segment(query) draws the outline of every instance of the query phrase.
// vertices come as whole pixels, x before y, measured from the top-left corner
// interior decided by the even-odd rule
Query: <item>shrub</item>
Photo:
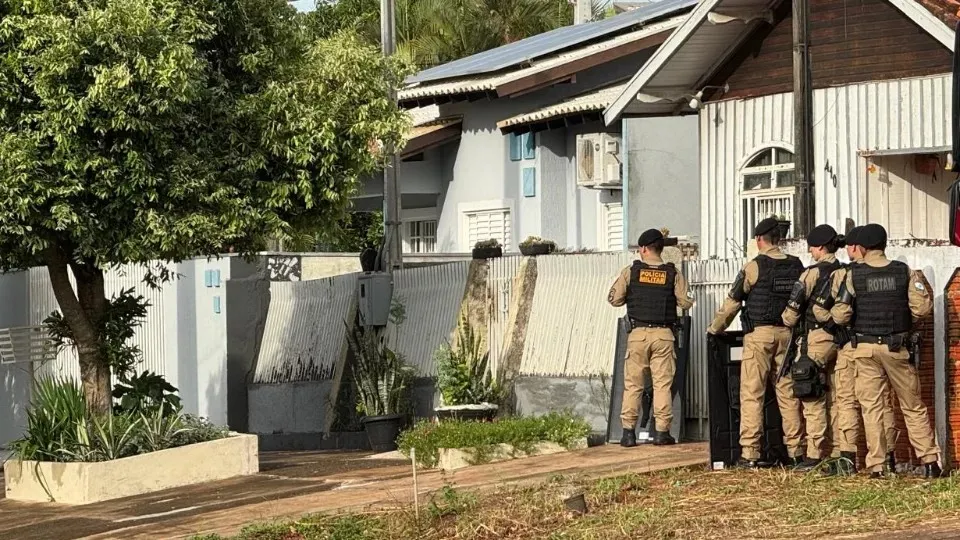
[[[411,429],[403,432],[398,439],[398,445],[401,452],[409,458],[411,449],[416,449],[417,462],[426,467],[433,467],[438,463],[440,448],[475,448],[474,463],[483,463],[489,460],[489,453],[496,444],[509,444],[519,452],[529,454],[538,442],[553,442],[568,448],[586,437],[590,432],[590,427],[583,419],[568,412],[560,412],[537,417],[512,417],[490,422],[447,421],[436,424],[428,421],[420,421]]]
[[[88,412],[83,392],[75,382],[69,379],[44,378],[37,381],[28,414],[25,436],[11,444],[11,448],[18,459],[25,460],[63,462],[92,462],[110,460],[227,437],[228,431],[195,417],[181,415],[178,411],[168,415],[162,407],[132,411],[123,410],[102,416],[93,416]]]
[[[385,338],[374,329],[357,326],[351,330],[348,325],[347,332],[349,346],[354,356],[353,372],[358,392],[357,410],[361,414],[368,416],[377,416],[404,413],[409,390],[414,377],[414,369],[405,363],[403,357],[387,347]]]
[[[115,412],[120,413],[126,412],[133,413],[148,413],[159,408],[165,416],[174,414],[182,409],[180,398],[175,393],[179,390],[167,382],[161,375],[147,371],[128,378],[122,377],[113,390],[113,398],[120,401],[114,406]]]
[[[550,240],[546,240],[541,238],[537,236],[530,236],[520,243],[520,247],[527,247],[535,245],[546,245],[551,246],[556,250],[556,243]]]
[[[477,249],[487,249],[501,247],[501,245],[498,240],[492,238],[487,240],[482,240],[475,243],[474,248]]]
[[[482,338],[474,330],[465,314],[463,314],[458,328],[458,340],[455,348],[448,343],[441,346],[435,354],[438,372],[437,385],[441,395],[442,404],[451,406],[471,404],[494,403],[498,402],[500,397],[500,387],[488,368],[489,351],[483,349]]]

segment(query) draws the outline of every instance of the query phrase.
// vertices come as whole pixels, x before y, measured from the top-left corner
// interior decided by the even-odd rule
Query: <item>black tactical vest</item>
[[[909,307],[908,292],[910,277],[910,268],[904,263],[892,260],[889,265],[882,267],[873,267],[866,264],[851,266],[850,271],[853,277],[854,297],[853,307],[856,317],[852,327],[855,333],[873,336],[886,336],[908,332],[912,325],[912,315]]]
[[[820,262],[812,266],[817,268],[819,273],[818,278],[813,288],[814,292],[821,290],[825,283],[831,280],[833,272],[839,269],[843,266],[839,261],[835,260],[831,262]],[[807,301],[806,318],[808,329],[819,324],[814,314],[813,309],[814,303],[812,298]]]
[[[634,321],[641,323],[671,325],[677,321],[677,304],[674,290],[677,271],[672,263],[666,263],[660,266],[651,266],[638,260],[634,262],[631,268],[626,300],[628,317]]]
[[[783,327],[782,314],[788,303],[794,283],[798,280],[804,269],[802,262],[796,257],[788,255],[785,259],[775,259],[765,255],[759,255],[755,258],[759,271],[757,281],[748,294],[744,308],[753,326],[771,325]]]

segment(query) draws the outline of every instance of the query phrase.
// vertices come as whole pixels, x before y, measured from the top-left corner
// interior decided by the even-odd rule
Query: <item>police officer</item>
[[[831,374],[830,385],[830,419],[833,448],[832,457],[839,458],[827,472],[831,474],[848,475],[855,473],[859,439],[861,435],[860,424],[860,407],[855,395],[855,367],[852,348],[849,337],[850,327],[836,325],[830,314],[830,310],[851,265],[862,263],[864,250],[859,244],[858,234],[863,227],[857,226],[850,230],[846,237],[846,252],[850,262],[834,272],[829,286],[821,284],[815,294],[813,309],[815,318],[834,334],[834,340],[838,349],[836,362]],[[882,393],[884,431],[889,451],[887,455],[887,466],[894,471],[896,464],[893,449],[897,438],[895,419],[889,392],[889,384],[884,383]]]
[[[827,436],[830,420],[828,410],[832,411],[836,408],[830,400],[835,392],[828,392],[827,380],[831,379],[837,351],[833,335],[823,324],[829,319],[829,313],[824,313],[824,322],[815,318],[813,298],[815,291],[828,287],[833,273],[841,267],[834,253],[843,245],[844,240],[830,225],[818,225],[807,236],[808,250],[815,263],[806,269],[795,284],[786,309],[782,315],[783,323],[790,328],[803,324],[806,354],[797,360],[796,367],[802,362],[812,362],[804,373],[809,380],[799,381],[798,375],[794,374],[795,382],[794,391],[801,400],[805,421],[807,441],[806,459],[796,468],[801,471],[811,470],[819,464],[826,449]],[[797,381],[805,383],[799,390],[796,385]]]
[[[638,419],[638,405],[643,385],[643,371],[650,369],[654,393],[653,411],[656,433],[652,442],[656,445],[668,445],[676,442],[670,434],[673,414],[672,388],[676,361],[673,329],[678,321],[677,307],[686,310],[693,306],[693,295],[688,290],[687,282],[672,263],[664,263],[661,257],[664,246],[664,237],[659,230],[651,229],[644,232],[638,239],[640,259],[624,269],[611,287],[607,301],[616,308],[626,304],[631,327],[627,345],[627,354],[624,365],[624,388],[621,417],[623,432],[621,446],[632,447],[636,445],[635,425]]]
[[[743,304],[742,325],[745,334],[740,376],[740,422],[741,466],[751,468],[769,465],[761,462],[760,443],[763,426],[763,404],[768,379],[779,371],[784,362],[791,339],[791,331],[783,325],[782,314],[786,307],[794,284],[803,272],[803,265],[798,258],[783,254],[778,247],[781,237],[776,219],[767,218],[755,225],[754,234],[760,254],[744,266],[724,302],[707,331],[711,336],[723,332],[729,325]],[[801,445],[801,418],[800,405],[794,394],[790,377],[783,377],[776,382],[776,393],[781,414],[784,439],[791,464],[795,466],[803,462],[803,449]]]
[[[908,346],[912,324],[932,311],[931,295],[921,274],[901,262],[888,260],[884,254],[887,238],[886,230],[878,224],[868,224],[858,232],[857,241],[865,251],[862,263],[851,266],[839,290],[831,314],[836,324],[850,324],[852,355],[856,365],[855,388],[857,398],[863,411],[868,451],[866,465],[873,478],[881,477],[888,443],[883,433],[884,398],[883,385],[886,380],[897,395],[907,428],[908,436],[916,454],[924,466],[925,477],[940,477],[941,470],[937,462],[939,451],[933,436],[926,407],[920,398],[917,369],[911,362]]]

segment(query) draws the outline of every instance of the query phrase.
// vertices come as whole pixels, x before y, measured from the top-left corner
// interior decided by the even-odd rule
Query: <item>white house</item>
[[[521,240],[531,235],[553,240],[561,247],[620,250],[628,245],[642,226],[667,226],[676,234],[696,235],[700,229],[698,203],[689,212],[660,215],[655,223],[625,222],[623,217],[643,210],[623,204],[621,193],[625,178],[632,182],[647,174],[658,174],[676,191],[697,194],[696,121],[683,118],[663,120],[656,133],[632,129],[630,122],[604,125],[601,115],[637,70],[685,19],[696,0],[664,0],[600,21],[565,27],[421,72],[410,78],[398,94],[400,105],[410,110],[416,121],[398,169],[405,252],[468,252],[477,241],[496,237],[508,251],[516,251]],[[368,181],[354,206],[361,211],[382,208],[382,180],[379,176]],[[688,151],[673,156],[661,146],[679,141],[687,143]]]
[[[814,93],[815,218],[843,230],[854,223],[877,222],[886,226],[892,238],[947,239],[949,225],[947,188],[955,176],[944,171],[951,140],[951,65],[958,4],[949,0],[811,0],[810,47]],[[769,214],[793,214],[792,3],[788,0],[702,0],[686,20],[644,64],[604,114],[606,125],[616,125],[622,118],[640,114],[699,114],[701,256],[726,258],[743,255],[753,223]],[[690,99],[702,90],[704,107],[692,110]],[[684,204],[681,199],[664,204]]]

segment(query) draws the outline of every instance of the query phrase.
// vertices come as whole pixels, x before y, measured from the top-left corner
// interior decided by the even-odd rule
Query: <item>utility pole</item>
[[[794,103],[795,153],[795,166],[796,182],[794,236],[805,237],[814,226],[815,217],[813,132],[812,87],[809,48],[809,0],[793,0],[793,23]]]
[[[386,260],[384,265],[387,272],[392,274],[394,269],[402,266],[401,234],[400,227],[400,214],[401,206],[397,180],[397,170],[398,162],[395,147],[391,144],[386,144],[385,149],[387,156],[387,162],[383,172],[384,185],[383,189],[384,205],[383,209],[384,221],[384,239],[386,243]],[[381,41],[383,54],[387,57],[394,55],[396,42],[395,29],[395,5],[394,0],[381,0]],[[396,103],[396,89],[391,86],[388,91],[389,101]]]

